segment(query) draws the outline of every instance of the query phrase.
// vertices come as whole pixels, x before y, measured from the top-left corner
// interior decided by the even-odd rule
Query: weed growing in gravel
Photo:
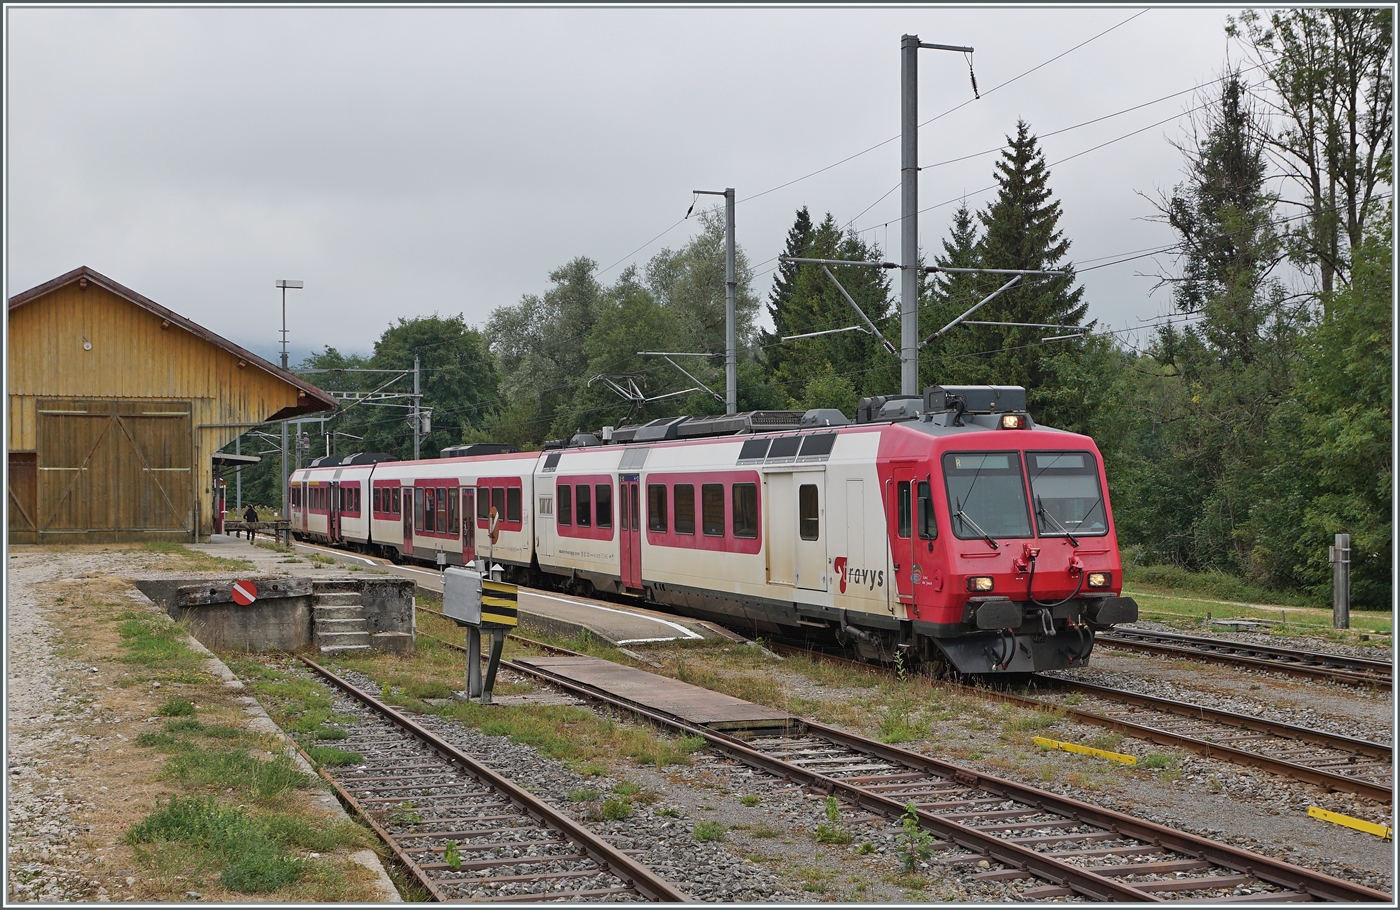
[[[639,794],[644,789],[642,785],[633,782],[621,781],[614,787],[614,791],[621,796],[633,796]]]
[[[410,801],[404,801],[388,813],[387,820],[391,825],[402,826],[407,826],[419,824],[423,821],[422,815],[417,810],[416,804]]]
[[[907,874],[914,872],[919,863],[927,861],[932,853],[934,840],[933,835],[920,826],[915,804],[909,802],[905,812],[901,817],[902,832],[896,836],[896,851],[901,860],[903,871]]]
[[[703,842],[718,841],[723,839],[727,829],[723,824],[716,822],[702,822],[695,826],[692,833],[695,839]]]
[[[1063,711],[1058,709],[1051,711],[1033,710],[1022,713],[1018,713],[1014,707],[1009,705],[1003,705],[1002,716],[1018,714],[1004,721],[1004,729],[1011,732],[1027,733],[1038,732],[1053,726],[1063,719],[1064,715]]]
[[[601,796],[600,791],[593,789],[578,789],[570,792],[568,797],[571,802],[578,803],[596,800]]]
[[[1171,767],[1175,764],[1175,759],[1171,756],[1166,754],[1152,752],[1139,761],[1137,767],[1141,769],[1154,770],[1165,769]]]
[[[614,821],[623,820],[630,816],[632,809],[630,801],[625,799],[612,799],[607,801],[603,804],[602,811],[603,818]]]
[[[171,697],[157,711],[157,715],[175,717],[192,717],[197,713],[194,704],[187,699],[180,697]]]
[[[178,542],[166,541],[152,541],[124,552],[150,554],[164,557],[162,568],[196,571],[234,571],[239,572],[250,571],[255,567],[249,560],[218,557],[192,549]],[[177,565],[170,565],[172,558],[177,561]]]
[[[186,644],[186,632],[182,627],[169,621],[164,615],[144,614],[127,611],[118,616],[118,629],[125,653],[119,660],[129,664],[138,664],[154,670],[192,671],[202,669],[204,658]]]
[[[870,855],[876,852],[876,848],[872,842],[867,841],[860,844],[854,852],[858,855]]]
[[[364,763],[364,757],[358,753],[333,747],[310,745],[305,750],[308,756],[318,765],[333,766],[350,766]]]
[[[740,799],[740,803],[745,806],[750,807],[756,806],[761,802],[760,797],[753,795],[746,795]]]
[[[839,804],[835,797],[827,796],[825,803],[825,814],[827,821],[817,825],[815,838],[818,843],[835,844],[847,844],[852,842],[853,837],[842,828],[840,824]]]
[[[1109,732],[1092,737],[1089,741],[1088,745],[1094,748],[1107,751],[1117,751],[1124,739],[1123,734],[1115,732]]]
[[[461,855],[458,844],[456,840],[448,840],[445,846],[444,853],[444,863],[450,868],[454,870],[460,870],[462,863]]]
[[[679,818],[680,814],[678,810],[668,807],[655,810],[653,814],[658,817],[671,818]]]
[[[781,687],[773,676],[766,674],[736,672],[722,667],[698,666],[682,659],[676,661],[674,677],[688,683],[755,703],[782,708],[786,706],[786,700]]]

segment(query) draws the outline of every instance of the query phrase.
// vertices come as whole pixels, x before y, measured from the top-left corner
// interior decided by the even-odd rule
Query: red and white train
[[[945,661],[962,673],[1026,672],[1083,666],[1092,651],[1094,630],[1137,619],[1137,604],[1121,595],[1121,564],[1102,460],[1091,438],[1034,424],[1020,387],[932,387],[923,396],[865,398],[853,425],[837,411],[757,412],[718,418],[671,418],[525,454],[500,446],[460,446],[443,458],[404,462],[356,456],[299,470],[290,477],[292,526],[297,537],[435,565],[459,565],[488,557],[521,583],[633,595],[724,624],[780,634],[828,633],[866,658]]]

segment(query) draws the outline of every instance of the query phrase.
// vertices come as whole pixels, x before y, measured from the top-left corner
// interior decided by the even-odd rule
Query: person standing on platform
[[[258,515],[254,506],[250,503],[246,508],[243,515],[247,539],[251,542],[255,539],[255,525],[258,520]]]

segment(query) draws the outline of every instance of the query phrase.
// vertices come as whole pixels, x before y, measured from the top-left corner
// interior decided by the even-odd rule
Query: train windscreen
[[[943,466],[953,533],[960,539],[995,538],[1026,538],[1032,536],[1026,494],[1019,453],[1011,452],[969,453],[965,451],[944,454]]]
[[[1043,536],[1085,535],[1092,536],[1107,534],[1106,511],[1099,481],[1096,461],[1090,452],[1028,452],[1027,460],[1038,533]]]

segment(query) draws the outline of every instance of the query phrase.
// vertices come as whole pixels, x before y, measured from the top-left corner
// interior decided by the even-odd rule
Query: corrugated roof
[[[85,278],[90,282],[174,324],[287,383],[307,395],[307,403],[283,409],[267,418],[269,422],[332,409],[338,404],[331,395],[292,373],[281,368],[165,307],[85,266],[82,266],[47,282],[9,298],[8,307],[10,311],[39,299],[56,290]]]

